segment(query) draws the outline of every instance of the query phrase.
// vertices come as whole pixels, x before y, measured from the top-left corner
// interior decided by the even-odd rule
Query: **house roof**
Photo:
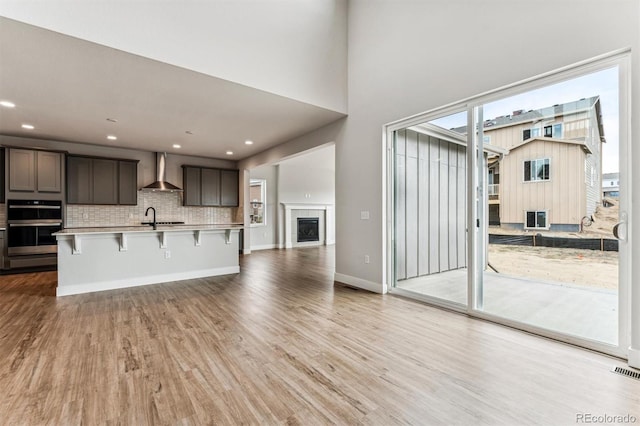
[[[551,142],[562,143],[566,144],[579,145],[586,153],[591,154],[593,153],[586,143],[583,141],[563,139],[552,138],[548,137],[534,137],[523,141],[516,144],[509,148],[509,152],[513,151],[519,148],[532,142],[540,141],[541,142]]]
[[[483,129],[491,129],[496,128],[529,122],[535,122],[541,120],[569,114],[587,110],[595,106],[597,110],[598,119],[600,120],[600,114],[599,96],[594,96],[562,104],[558,104],[540,109],[526,111],[522,110],[515,111],[511,114],[490,119],[485,119]],[[459,133],[466,133],[467,126],[462,126],[450,129]],[[601,134],[603,136],[602,127]]]
[[[466,146],[467,144],[467,138],[463,134],[451,131],[429,123],[424,123],[409,127],[408,129],[427,135],[433,136],[459,145]],[[498,155],[506,155],[510,152],[508,149],[485,143],[483,146],[483,150],[489,154]]]
[[[615,180],[619,179],[619,172],[614,172],[616,173],[605,173],[601,176],[603,180],[608,179]]]

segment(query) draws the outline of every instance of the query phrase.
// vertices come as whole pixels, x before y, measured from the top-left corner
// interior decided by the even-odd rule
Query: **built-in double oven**
[[[7,205],[7,253],[9,257],[45,254],[57,253],[57,242],[54,233],[62,230],[62,202],[49,200],[8,200]]]

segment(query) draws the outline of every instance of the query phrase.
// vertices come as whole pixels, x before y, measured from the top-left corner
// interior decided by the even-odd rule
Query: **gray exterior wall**
[[[460,145],[410,130],[403,130],[396,133],[396,176],[395,203],[397,279],[401,280],[466,267],[466,148]]]

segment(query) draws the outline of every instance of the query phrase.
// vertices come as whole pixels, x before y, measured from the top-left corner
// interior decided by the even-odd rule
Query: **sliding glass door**
[[[505,319],[586,340],[616,346],[619,340],[619,253],[621,244],[614,234],[614,226],[621,221],[621,206],[626,195],[620,189],[622,180],[619,158],[619,108],[618,67],[612,67],[558,83],[480,105],[483,121],[477,124],[479,149],[496,146],[509,150],[505,155],[492,157],[477,165],[478,176],[487,179],[487,192],[479,208],[489,213],[481,228],[486,242],[479,285],[482,290],[477,305],[479,310]],[[489,175],[493,183],[489,186]]]
[[[626,97],[626,59],[614,58],[474,98],[447,109],[431,111],[387,126],[390,155],[390,207],[391,292],[399,294],[616,355],[625,355],[629,332],[628,250],[629,168]]]

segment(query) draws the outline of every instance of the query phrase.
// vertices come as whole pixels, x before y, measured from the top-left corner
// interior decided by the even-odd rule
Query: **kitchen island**
[[[57,296],[61,296],[213,276],[239,273],[239,235],[242,225],[161,225],[154,229],[150,226],[136,226],[97,228],[68,228],[56,233],[58,248],[58,277]]]

